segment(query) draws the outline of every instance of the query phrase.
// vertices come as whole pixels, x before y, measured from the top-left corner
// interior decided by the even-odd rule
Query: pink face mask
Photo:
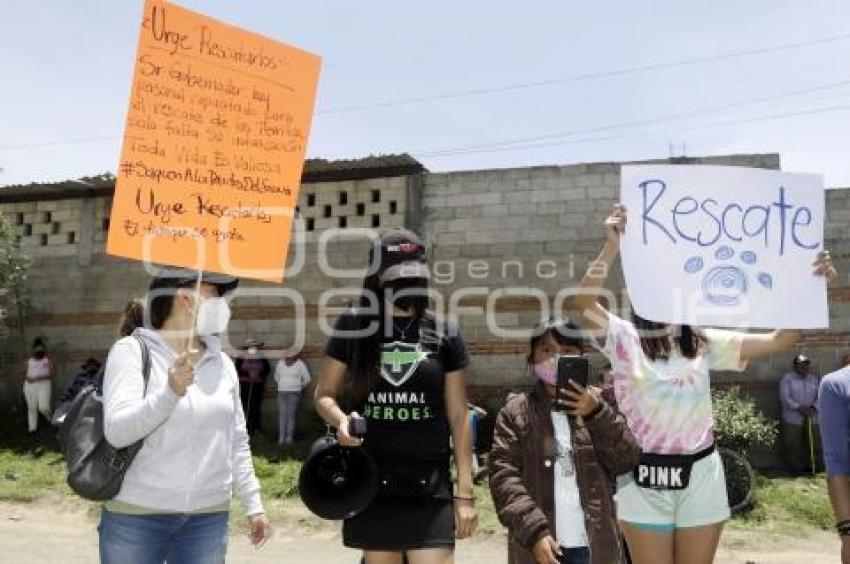
[[[557,362],[558,356],[554,354],[552,357],[537,364],[533,365],[533,370],[535,377],[545,383],[555,386],[557,383]]]

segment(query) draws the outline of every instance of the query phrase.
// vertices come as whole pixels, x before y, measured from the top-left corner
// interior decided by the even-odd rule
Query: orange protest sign
[[[146,0],[144,9],[122,151],[110,221],[107,253],[134,259],[272,281],[282,280],[316,92],[320,58],[304,51],[212,19],[163,0]]]

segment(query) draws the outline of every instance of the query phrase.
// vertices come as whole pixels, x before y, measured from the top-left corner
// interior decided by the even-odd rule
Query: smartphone
[[[565,399],[564,392],[566,390],[574,391],[572,387],[568,385],[571,380],[586,388],[589,376],[589,362],[587,357],[576,355],[562,355],[558,357],[557,371],[556,400],[553,409],[560,411],[564,411],[567,409],[560,404],[560,399]]]

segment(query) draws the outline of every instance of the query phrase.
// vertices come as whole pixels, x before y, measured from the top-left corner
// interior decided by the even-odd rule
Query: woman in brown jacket
[[[537,380],[534,390],[512,398],[498,415],[490,458],[490,487],[499,519],[509,530],[509,564],[619,564],[624,562],[624,554],[617,525],[613,495],[615,477],[637,466],[640,450],[623,417],[594,389],[570,381],[573,391],[566,391],[563,403],[564,411],[554,410],[558,355],[582,355],[582,336],[578,326],[568,321],[550,320],[537,328],[532,335],[527,362]]]

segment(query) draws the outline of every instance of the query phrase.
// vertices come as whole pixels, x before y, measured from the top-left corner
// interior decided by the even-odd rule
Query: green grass
[[[825,475],[820,475],[815,478],[810,477],[790,478],[771,478],[759,477],[754,508],[748,513],[733,520],[733,526],[737,527],[789,533],[803,527],[830,530],[835,522],[828,496]]]
[[[33,436],[27,435],[24,422],[3,422],[4,433],[0,437],[0,500],[6,501],[29,502],[42,497],[46,492],[55,491],[65,495],[73,495],[65,481],[66,476],[64,461],[59,452],[54,430],[47,428],[43,428]]]
[[[44,429],[34,436],[26,435],[23,422],[17,421],[14,426],[6,425],[0,426],[4,431],[0,436],[0,501],[15,502],[31,502],[52,493],[73,499],[74,495],[65,482],[65,466],[60,454],[53,429]],[[825,476],[814,478],[759,478],[755,507],[748,513],[733,520],[731,527],[785,533],[798,532],[800,528],[831,529],[834,521],[826,490]],[[308,515],[298,499],[298,475],[302,461],[308,452],[310,441],[306,440],[280,451],[274,442],[260,435],[252,441],[255,469],[262,486],[263,496],[272,519],[278,522],[284,521],[306,526],[312,526],[321,523]],[[497,533],[503,530],[496,516],[486,483],[475,487],[479,516],[479,533]],[[237,503],[234,507],[236,514],[241,513]]]

